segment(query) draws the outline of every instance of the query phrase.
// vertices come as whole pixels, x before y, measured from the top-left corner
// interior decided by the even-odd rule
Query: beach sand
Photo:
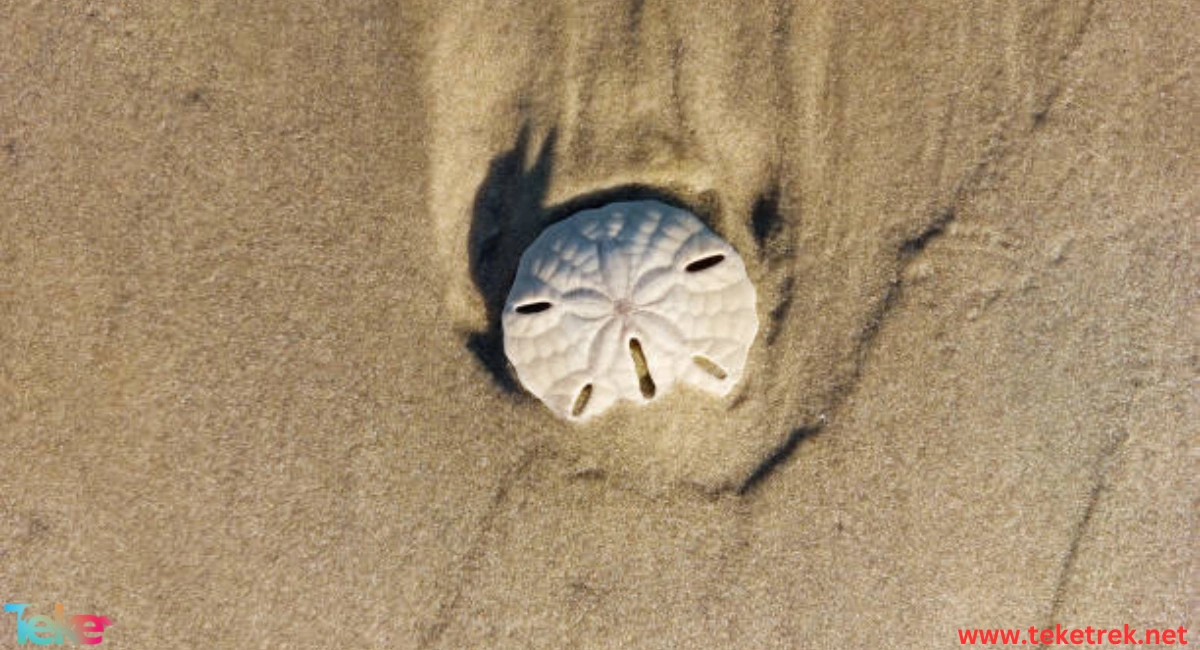
[[[115,648],[959,648],[961,628],[1193,628],[1197,621],[1196,233],[1198,13],[1190,2],[682,2],[384,2],[41,2],[11,3],[0,15],[0,460],[0,599],[110,617],[103,644]],[[519,255],[545,226],[583,207],[640,196],[686,205],[739,251],[757,288],[761,328],[740,387],[726,400],[679,388],[645,408],[620,407],[582,426],[562,422],[520,387],[504,360],[498,317]],[[15,643],[16,616],[2,615],[0,645]]]

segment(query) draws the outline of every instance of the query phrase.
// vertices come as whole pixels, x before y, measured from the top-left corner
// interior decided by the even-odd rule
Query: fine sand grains
[[[0,473],[0,596],[42,615],[64,610],[110,617],[103,642],[116,648],[960,648],[959,628],[1196,628],[1195,452],[1197,136],[1195,3],[1041,0],[1023,2],[630,0],[76,1],[8,2],[0,13]],[[513,381],[500,346],[499,316],[521,253],[550,222],[619,197],[682,203],[741,255],[757,293],[760,328],[738,390],[723,401],[677,389],[641,409],[617,407],[581,426],[558,420]],[[15,616],[0,616],[0,647],[15,640]]]

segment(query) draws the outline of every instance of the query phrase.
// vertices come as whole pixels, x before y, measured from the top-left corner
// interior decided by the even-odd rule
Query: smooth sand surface
[[[958,648],[960,627],[1195,627],[1197,623],[1197,215],[1197,12],[1194,2],[1036,2],[416,1],[8,2],[0,13],[0,566],[0,599],[111,617],[103,648]],[[682,389],[643,409],[620,408],[583,427],[559,422],[512,379],[499,344],[498,315],[519,254],[544,226],[580,207],[624,197],[660,197],[689,206],[739,250],[758,289],[761,331],[737,394],[723,401]],[[15,616],[0,615],[0,646],[15,642]]]

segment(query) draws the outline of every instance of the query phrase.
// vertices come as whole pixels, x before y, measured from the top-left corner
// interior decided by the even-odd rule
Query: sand
[[[102,648],[950,648],[963,627],[1196,627],[1196,344],[1197,12],[1189,2],[544,2],[41,2],[8,3],[0,22],[0,384],[0,599],[111,617]],[[686,204],[740,251],[758,291],[761,328],[740,389],[727,401],[680,389],[645,409],[618,409],[581,427],[557,420],[514,380],[499,345],[498,312],[520,252],[548,224],[581,207],[634,196]],[[2,615],[0,645],[15,643],[15,615]]]

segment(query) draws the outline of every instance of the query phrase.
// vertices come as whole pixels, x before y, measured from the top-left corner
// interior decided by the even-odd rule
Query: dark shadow
[[[930,242],[942,234],[956,215],[953,206],[945,210],[924,230],[916,236],[906,241],[901,245],[900,254],[902,259],[909,259],[923,251]]]
[[[814,425],[794,430],[789,436],[786,441],[773,451],[736,490],[738,495],[745,495],[753,491],[767,479],[774,471],[791,457],[801,442],[822,430],[820,425]]]
[[[611,203],[630,201],[655,200],[690,212],[715,231],[714,220],[720,209],[719,199],[714,191],[707,191],[687,197],[656,187],[640,184],[626,184],[583,194],[547,209],[547,225],[565,219],[580,211],[598,208]]]
[[[781,332],[790,313],[794,298],[794,276],[789,275],[784,278],[780,286],[779,293],[780,297],[778,302],[771,310],[769,314],[769,324],[765,337],[765,341],[768,346],[773,345]]]
[[[772,183],[765,193],[757,199],[752,209],[751,216],[752,231],[761,251],[763,251],[768,240],[776,236],[782,228],[782,220],[780,214],[780,192],[778,184]]]
[[[471,277],[485,304],[488,326],[485,331],[470,334],[466,345],[507,392],[519,392],[519,387],[509,368],[504,353],[500,316],[522,252],[536,238],[545,223],[544,200],[552,167],[556,131],[551,131],[542,144],[532,165],[527,169],[525,165],[530,145],[530,130],[527,124],[519,132],[513,148],[494,157],[476,194],[467,244]]]
[[[711,227],[712,217],[718,213],[719,203],[715,192],[704,192],[688,201],[661,189],[639,184],[630,184],[583,194],[556,206],[544,205],[553,167],[556,132],[552,130],[538,149],[536,159],[526,168],[531,143],[530,129],[527,125],[522,127],[512,148],[496,156],[492,161],[475,197],[467,245],[471,278],[485,305],[488,326],[486,330],[469,334],[466,345],[505,391],[519,393],[520,389],[504,354],[501,315],[522,254],[545,228],[578,212],[621,201],[656,200],[690,211]]]
[[[756,200],[751,209],[750,222],[751,231],[757,244],[759,259],[765,262],[768,267],[773,267],[786,260],[791,259],[791,248],[782,236],[786,224],[781,211],[781,191],[778,179],[773,179]],[[771,309],[765,336],[765,340],[768,346],[773,345],[790,313],[794,297],[794,276],[788,271],[778,289],[778,303]]]

